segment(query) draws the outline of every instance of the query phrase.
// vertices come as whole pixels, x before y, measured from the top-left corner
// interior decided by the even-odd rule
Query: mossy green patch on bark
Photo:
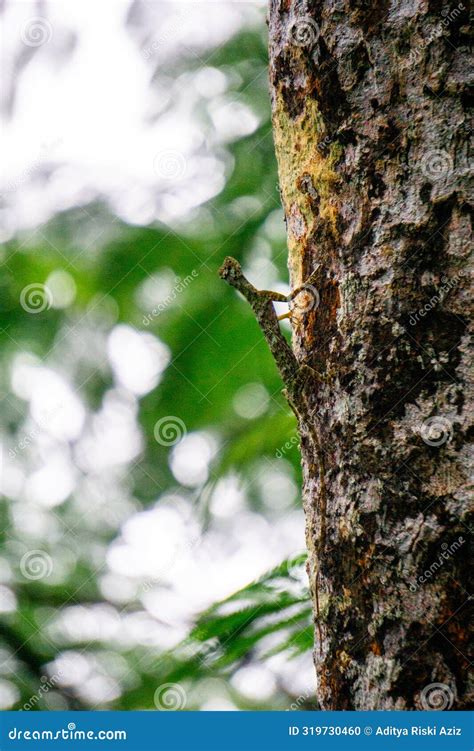
[[[321,145],[328,135],[316,99],[306,96],[305,106],[301,114],[294,119],[288,113],[280,91],[275,98],[273,114],[273,121],[275,144],[279,169],[280,187],[287,221],[289,256],[289,266],[292,285],[297,286],[304,282],[304,261],[309,239],[318,220],[326,220],[336,236],[337,207],[334,188],[339,179],[335,167],[342,154],[342,147],[337,141],[330,144],[328,154],[324,154]]]

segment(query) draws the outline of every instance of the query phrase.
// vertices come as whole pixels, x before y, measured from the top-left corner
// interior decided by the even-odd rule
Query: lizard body
[[[277,317],[273,304],[274,301],[291,303],[293,299],[305,289],[313,290],[319,271],[319,265],[304,284],[296,289],[287,297],[283,294],[267,290],[258,290],[244,276],[240,263],[233,258],[227,257],[219,271],[220,277],[240,292],[250,305],[267,342],[285,386],[283,392],[298,421],[300,434],[308,435],[314,446],[319,465],[319,474],[320,488],[318,510],[320,517],[321,531],[319,543],[320,551],[323,547],[325,536],[326,495],[324,456],[318,429],[308,417],[311,412],[306,386],[313,378],[322,382],[326,379],[305,363],[299,362],[280,328],[279,320],[291,316],[291,311],[283,316]],[[320,652],[322,655],[322,640],[319,603],[319,565],[314,580],[317,626],[320,645]]]

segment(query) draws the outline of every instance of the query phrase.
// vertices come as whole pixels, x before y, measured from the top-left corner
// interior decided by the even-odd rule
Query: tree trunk
[[[316,622],[314,655],[318,682],[316,691],[322,709],[460,709],[467,705],[467,557],[468,433],[473,416],[468,387],[467,335],[469,224],[467,185],[469,128],[467,118],[467,3],[448,7],[440,0],[400,0],[395,4],[380,0],[271,0],[269,13],[271,93],[275,143],[288,236],[290,278],[293,288],[302,285],[320,263],[317,291],[308,288],[309,299],[293,311],[293,345],[296,357],[327,377],[327,382],[310,381],[306,412],[300,418],[309,570]]]

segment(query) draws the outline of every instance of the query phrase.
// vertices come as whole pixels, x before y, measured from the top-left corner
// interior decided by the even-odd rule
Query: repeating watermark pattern
[[[306,567],[306,555],[301,555],[298,557],[289,559],[286,564],[287,578],[297,587],[295,588],[301,591],[306,591],[309,587],[308,575]],[[288,582],[286,582],[283,590],[287,591]]]
[[[444,565],[462,546],[465,542],[465,540],[461,535],[460,537],[449,545],[446,542],[441,545],[442,552],[438,556],[436,560],[432,562],[430,566],[410,584],[410,590],[415,593],[419,588],[428,582]]]
[[[36,706],[47,693],[56,686],[62,675],[63,671],[60,670],[49,678],[46,676],[41,676],[40,680],[41,684],[37,692],[21,707],[19,711],[29,711],[35,708]]]
[[[13,448],[10,448],[8,453],[10,459],[14,459],[18,457],[20,453],[24,451],[40,434],[42,429],[38,426],[25,433],[20,439]]]
[[[460,283],[465,273],[460,272],[450,278],[446,277],[442,277],[441,281],[442,285],[434,296],[433,295],[427,303],[415,313],[411,314],[409,321],[410,325],[415,325],[431,311],[437,305],[444,300],[448,293]]]
[[[46,411],[44,415],[37,425],[24,434],[17,442],[14,447],[10,448],[8,453],[9,459],[17,459],[21,452],[22,452],[28,448],[38,436],[40,436],[49,420],[55,416],[64,407],[64,403],[60,403],[53,409]]]
[[[35,581],[49,577],[53,570],[53,560],[49,554],[42,550],[31,550],[24,554],[20,562],[20,570],[23,576],[27,579]]]
[[[443,26],[447,26],[460,15],[461,11],[466,9],[463,3],[459,3],[457,7],[451,10],[446,8],[441,11],[441,15],[443,18]]]
[[[285,711],[297,711],[301,709],[301,707],[305,706],[312,697],[314,698],[314,693],[310,692],[308,689],[304,694],[299,695],[295,700]]]
[[[49,309],[53,302],[53,297],[51,291],[46,285],[39,283],[33,283],[24,287],[20,294],[20,303],[22,308],[27,312],[33,314],[37,314]]]
[[[279,448],[277,450],[275,454],[275,458],[282,458],[290,451],[295,447],[299,445],[299,437],[296,435],[294,435]]]
[[[440,415],[436,415],[424,421],[420,429],[420,434],[425,444],[434,447],[438,447],[446,443],[451,438],[453,429],[452,424],[448,419]]]
[[[154,694],[154,703],[158,710],[163,711],[177,711],[182,710],[185,708],[187,701],[187,696],[185,690],[179,684],[171,683],[165,683],[157,688]]]
[[[423,51],[430,45],[432,41],[442,36],[444,29],[442,25],[440,24],[425,38],[421,40],[416,48],[411,50],[407,60],[407,67],[415,63],[419,62],[422,57]]]
[[[320,296],[318,291],[312,284],[304,284],[298,291],[296,295],[293,293],[288,296],[288,304],[293,314],[295,312],[299,315],[305,314],[319,306],[320,302]]]
[[[206,667],[212,664],[212,661],[222,655],[222,648],[218,639],[216,638],[212,638],[206,643],[188,642],[183,645],[183,650],[182,652],[183,658],[189,661],[194,660],[198,660],[201,666]]]
[[[155,171],[160,178],[171,181],[176,181],[183,178],[187,169],[187,163],[182,153],[173,149],[167,149],[157,153],[154,159],[153,163]]]
[[[158,49],[163,46],[168,42],[174,39],[182,27],[183,21],[187,14],[184,10],[180,10],[167,20],[166,29],[159,35],[152,40],[142,51],[145,60],[151,59]]]
[[[289,39],[290,43],[296,46],[304,48],[312,48],[316,42],[320,34],[319,28],[316,22],[309,16],[305,16],[292,22],[289,27]]]
[[[23,24],[21,32],[21,39],[24,44],[30,47],[38,47],[48,43],[51,39],[53,35],[53,29],[49,21],[43,17],[32,17]]]
[[[448,710],[452,707],[454,700],[454,692],[448,685],[441,683],[433,683],[424,687],[420,694],[421,705],[425,711],[441,711]]]
[[[412,49],[408,57],[407,64],[409,66],[420,61],[423,51],[436,39],[442,36],[444,32],[449,26],[461,13],[466,8],[462,2],[457,7],[451,10],[446,9],[442,11],[443,20],[439,22],[437,26],[432,30],[428,36],[420,41],[419,45],[416,49]]]
[[[39,171],[53,151],[63,142],[59,137],[50,142],[43,143],[40,148],[38,153],[26,169],[25,169],[14,179],[10,181],[3,187],[2,192],[3,194],[7,194],[16,191],[30,179],[33,175]]]
[[[187,433],[187,429],[183,420],[175,416],[166,416],[159,419],[154,426],[154,435],[155,439],[160,445],[168,447],[177,444]]]
[[[198,276],[199,272],[195,268],[192,272],[182,279],[177,276],[175,285],[167,296],[149,313],[145,315],[142,322],[144,326],[148,326],[154,318],[156,318],[162,313],[175,301],[179,294],[183,292]]]
[[[318,143],[317,148],[320,152],[324,153],[329,147],[333,142],[336,136],[328,134],[327,136]]]
[[[423,157],[420,164],[420,169],[423,175],[429,180],[434,181],[446,178],[453,172],[453,161],[450,155],[445,150],[429,150]]]

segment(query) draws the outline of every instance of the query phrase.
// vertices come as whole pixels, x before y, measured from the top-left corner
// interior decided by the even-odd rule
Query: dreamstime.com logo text
[[[291,451],[294,447],[299,445],[299,438],[296,434],[290,438],[290,439],[286,441],[284,445],[277,449],[275,456],[277,458],[283,458],[287,452]]]
[[[8,193],[17,191],[47,164],[48,159],[52,158],[53,152],[63,143],[62,139],[57,138],[54,140],[43,143],[34,159],[30,162],[29,166],[17,175],[16,178],[7,183],[3,188],[3,193]],[[37,34],[37,38],[41,39],[41,27],[36,27]],[[47,41],[47,27],[42,27],[45,31],[44,41]],[[35,28],[31,27],[31,32],[35,32]],[[39,46],[31,44],[28,46]]]
[[[158,317],[161,313],[165,311],[168,306],[172,304],[179,294],[185,290],[193,280],[197,278],[199,272],[195,268],[192,272],[182,279],[177,279],[175,285],[171,291],[159,305],[143,318],[143,325],[148,326],[154,318]]]
[[[431,565],[410,584],[410,590],[415,593],[419,587],[425,584],[443,567],[445,562],[449,560],[462,546],[465,542],[465,540],[461,535],[457,540],[453,541],[450,545],[443,543],[441,547],[442,549],[436,560],[431,563]]]
[[[427,303],[415,313],[411,314],[409,321],[410,325],[414,325],[420,321],[420,318],[424,318],[435,306],[442,302],[448,293],[459,284],[463,277],[463,273],[461,272],[451,278],[443,277],[441,286],[435,295],[433,295]]]
[[[310,702],[314,702],[314,691],[308,689],[304,694],[300,694],[290,706],[285,711],[297,711],[306,706]]]
[[[49,691],[54,688],[56,684],[59,680],[63,671],[59,671],[50,678],[46,676],[41,676],[41,684],[37,692],[31,696],[29,700],[23,705],[19,711],[31,711]]]
[[[30,446],[34,441],[46,428],[51,419],[56,416],[63,407],[63,403],[60,403],[53,409],[46,411],[39,422],[27,432],[21,435],[15,446],[9,449],[8,455],[10,459],[17,459],[21,452],[22,452]]]
[[[436,39],[443,35],[444,32],[456,18],[460,15],[462,11],[466,9],[462,1],[457,7],[445,13],[442,13],[443,19],[430,33],[426,38],[420,41],[418,46],[416,49],[412,49],[407,61],[407,65],[411,65],[418,62],[421,59],[423,51]]]
[[[99,730],[95,731],[91,730],[77,730],[75,722],[70,722],[67,727],[59,730],[31,730],[14,727],[8,732],[8,738],[13,741],[36,740],[45,741],[66,740],[73,741],[90,740],[94,741],[97,740],[101,741],[106,740],[121,741],[127,740],[127,732],[124,730]]]
[[[159,36],[155,37],[142,51],[145,60],[150,60],[160,47],[166,46],[178,37],[184,23],[188,14],[184,10],[180,10],[166,19],[164,29]]]

